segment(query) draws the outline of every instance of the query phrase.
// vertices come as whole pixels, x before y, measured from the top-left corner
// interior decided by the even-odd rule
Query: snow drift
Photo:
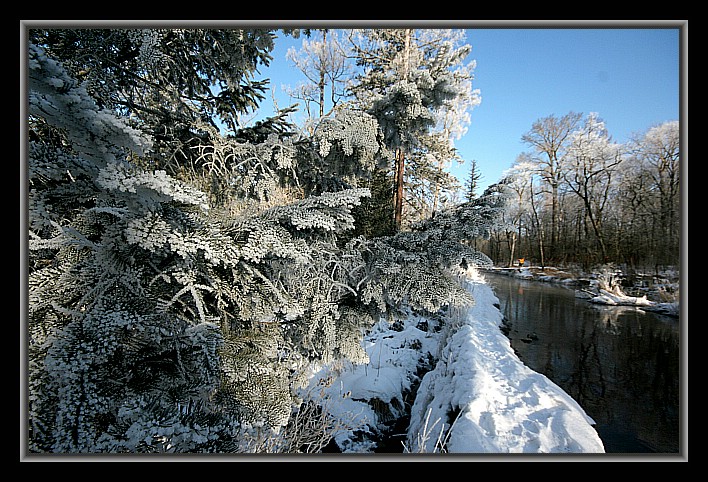
[[[338,368],[327,367],[312,375],[314,380],[334,380],[321,393],[333,415],[347,421],[341,425],[359,429],[342,429],[335,439],[342,452],[371,452],[377,447],[372,435],[390,419],[407,415],[404,400],[412,391],[415,399],[410,410],[410,422],[402,451],[416,453],[455,453],[478,454],[503,453],[604,453],[604,445],[593,427],[594,422],[576,401],[548,378],[528,368],[515,354],[508,339],[500,330],[502,315],[498,308],[498,300],[478,270],[470,269],[462,282],[475,298],[475,305],[467,310],[449,313],[438,332],[431,328],[436,322],[411,315],[394,329],[383,319],[366,339],[365,346],[370,363]],[[420,377],[421,367],[427,363],[426,373]]]

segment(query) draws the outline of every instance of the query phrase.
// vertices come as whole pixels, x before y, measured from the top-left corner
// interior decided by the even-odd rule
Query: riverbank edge
[[[625,303],[619,302],[613,304],[618,305],[633,306],[679,319],[680,310],[679,297],[679,276],[670,271],[661,276],[636,276],[630,277],[618,270],[608,270],[588,273],[565,270],[555,267],[513,266],[511,267],[479,267],[482,273],[489,272],[532,281],[560,284],[576,291],[576,297],[592,302],[597,302],[595,296],[599,294],[597,287],[598,280],[603,277],[611,276],[616,277],[623,293],[628,294],[627,298],[636,297],[645,297],[650,302],[639,305],[629,300]]]

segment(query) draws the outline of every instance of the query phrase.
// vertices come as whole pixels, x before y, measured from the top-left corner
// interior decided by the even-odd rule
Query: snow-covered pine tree
[[[362,183],[366,184],[372,177],[376,171],[386,166],[392,156],[385,147],[377,120],[372,116],[364,112],[353,110],[338,110],[333,117],[323,118],[316,126],[311,141],[317,153],[308,157],[310,162],[301,166],[302,174],[308,176],[306,184],[311,192],[315,193],[330,190],[337,190],[346,187],[359,187]]]
[[[150,144],[111,111],[99,108],[86,90],[38,47],[29,46],[31,141],[29,160],[30,201],[29,348],[29,391],[30,449],[34,452],[238,452],[242,428],[248,424],[279,428],[288,422],[293,404],[290,382],[301,356],[351,356],[347,347],[357,346],[361,328],[337,330],[339,300],[350,269],[335,270],[318,238],[334,248],[332,234],[353,227],[350,210],[367,191],[358,188],[308,197],[296,203],[261,209],[250,215],[242,210],[227,220],[210,216],[207,195],[158,171],[143,170],[128,160],[144,153]],[[251,185],[277,183],[266,177],[250,181]],[[239,196],[258,198],[258,190],[238,192]],[[296,337],[291,326],[305,324]]]
[[[206,133],[198,128],[198,123],[215,124],[215,118],[232,133],[241,125],[240,116],[256,109],[265,96],[268,80],[256,80],[255,75],[260,65],[270,63],[275,34],[268,29],[132,28],[101,29],[97,28],[54,29],[32,28],[28,32],[29,42],[43,47],[48,54],[62,63],[70,76],[85,85],[86,90],[99,106],[129,117],[134,125],[152,138],[154,147],[143,161],[152,168],[164,169],[171,174],[176,174],[182,164],[193,158],[192,146],[206,142]]]
[[[30,258],[28,324],[29,392],[29,445],[32,452],[78,453],[108,451],[167,451],[166,442],[182,449],[207,440],[210,428],[206,423],[203,431],[187,429],[185,406],[194,406],[219,385],[218,347],[222,341],[217,326],[203,309],[202,294],[206,286],[177,259],[187,261],[198,247],[187,234],[197,226],[198,212],[206,207],[204,195],[167,177],[164,172],[135,170],[126,160],[127,154],[140,155],[151,145],[111,112],[97,106],[86,90],[38,47],[29,45],[29,112],[32,124],[56,132],[56,142],[35,132],[29,150],[29,238]],[[189,435],[178,442],[172,435],[175,431]]]
[[[475,62],[465,62],[471,47],[465,43],[465,31],[448,29],[366,29],[353,31],[353,50],[357,65],[363,69],[349,87],[358,105],[378,119],[387,147],[396,153],[395,168],[395,205],[394,216],[397,229],[401,229],[405,198],[408,203],[407,183],[419,189],[431,189],[430,195],[418,193],[410,197],[419,219],[426,217],[424,211],[431,211],[420,206],[429,195],[433,206],[439,198],[441,189],[451,187],[441,168],[456,158],[451,142],[465,129],[469,122],[468,111],[480,102],[479,91],[471,89]],[[409,160],[415,150],[416,164]]]
[[[400,232],[392,236],[372,239],[369,248],[375,253],[373,266],[376,282],[365,285],[369,291],[381,293],[380,299],[388,306],[398,308],[404,305],[424,315],[434,315],[445,309],[463,306],[474,302],[473,298],[460,284],[457,276],[462,275],[471,267],[489,266],[493,263],[488,257],[471,246],[469,241],[475,238],[488,238],[503,208],[506,196],[493,185],[479,198],[444,210],[435,216],[413,226],[412,231]]]
[[[369,194],[364,186],[386,154],[378,124],[367,114],[348,112],[326,121],[311,139],[293,139],[281,118],[222,137],[200,119],[192,119],[188,129],[197,140],[170,137],[176,144],[195,147],[176,164],[156,150],[150,121],[127,112],[94,93],[75,68],[73,76],[36,44],[29,47],[29,269],[28,346],[29,378],[29,445],[32,452],[233,452],[250,450],[254,434],[275,438],[296,432],[291,425],[299,404],[296,389],[308,363],[337,360],[364,361],[360,338],[382,313],[406,306],[432,314],[452,304],[471,301],[440,262],[456,259],[430,248],[445,233],[434,227],[409,236],[373,238],[342,236],[355,226],[352,211]],[[269,450],[294,450],[288,441],[270,443]],[[154,167],[169,165],[181,181]],[[463,237],[480,229],[455,227]]]

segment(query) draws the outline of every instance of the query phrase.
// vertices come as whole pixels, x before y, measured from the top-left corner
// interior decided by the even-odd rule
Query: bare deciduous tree
[[[534,148],[534,155],[541,168],[540,172],[544,183],[550,188],[551,196],[551,222],[549,254],[552,256],[558,240],[558,218],[560,210],[559,201],[559,189],[563,174],[561,164],[564,153],[568,146],[568,140],[570,135],[577,127],[582,117],[580,113],[571,112],[561,117],[553,115],[540,119],[533,123],[531,130],[522,136],[522,141]]]

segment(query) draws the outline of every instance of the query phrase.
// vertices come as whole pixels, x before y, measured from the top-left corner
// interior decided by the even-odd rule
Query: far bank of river
[[[603,441],[607,453],[636,454],[680,453],[680,340],[679,319],[632,307],[597,305],[575,297],[575,290],[556,283],[542,283],[485,271],[485,277],[500,300],[500,309],[505,317],[505,331],[520,359],[532,369],[549,377],[575,399],[596,422],[596,429]]]

